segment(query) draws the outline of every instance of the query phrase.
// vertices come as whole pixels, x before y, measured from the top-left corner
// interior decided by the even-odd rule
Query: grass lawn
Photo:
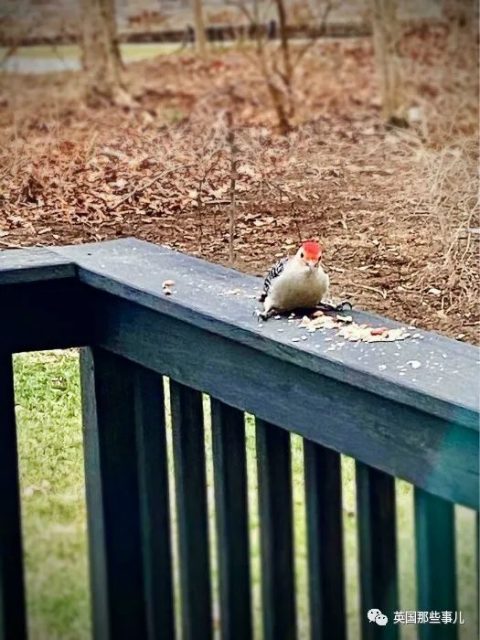
[[[75,45],[61,45],[55,46],[39,45],[37,46],[20,47],[0,65],[0,73],[4,70],[21,74],[30,73],[43,74],[53,72],[60,72],[70,70],[76,70],[80,68],[80,48]],[[174,56],[181,52],[192,52],[192,47],[184,48],[181,43],[125,43],[120,45],[122,60],[127,63],[150,59],[159,56]],[[227,42],[223,43],[211,43],[210,50],[216,54],[231,47],[233,43]],[[0,61],[4,58],[8,51],[6,47],[0,47]]]
[[[69,351],[19,355],[15,357],[16,397],[19,438],[22,502],[30,633],[33,640],[82,640],[90,635],[83,464],[77,352]],[[475,557],[474,550],[475,528],[474,513],[458,507],[456,513],[459,601],[466,623],[460,630],[460,640],[476,639],[475,600]],[[302,446],[300,437],[293,436],[292,442],[298,612],[300,640],[307,638],[308,622],[305,528],[303,489]],[[359,637],[358,618],[358,576],[356,564],[356,527],[354,481],[354,468],[351,460],[343,459],[345,545],[350,639],[355,640]],[[404,482],[397,482],[397,500],[401,610],[415,610],[413,522],[412,517],[412,488]],[[256,480],[254,427],[252,417],[247,418],[247,454],[249,481],[250,521],[256,638],[261,638],[260,600],[259,527],[255,494]],[[209,427],[206,431],[208,488],[214,588],[217,580],[214,553],[212,464]],[[402,626],[402,638],[416,638],[414,627]]]
[[[45,45],[40,45],[19,47],[15,52],[15,56],[26,58],[42,58],[49,59],[53,58],[68,59],[80,59],[80,48],[76,45],[72,44],[70,45],[59,45],[55,46]],[[145,59],[162,54],[167,54],[175,52],[180,49],[180,43],[124,43],[120,45],[122,57],[126,61]],[[6,53],[8,48],[0,47],[0,60]]]

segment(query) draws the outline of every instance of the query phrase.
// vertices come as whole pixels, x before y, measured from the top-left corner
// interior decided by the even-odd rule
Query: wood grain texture
[[[0,353],[0,640],[24,640],[27,636],[22,548],[17,443],[14,402],[13,376],[11,354]]]
[[[61,256],[78,264],[79,278],[91,286],[145,306],[251,347],[256,350],[381,396],[478,431],[479,399],[474,383],[479,373],[477,348],[435,334],[412,329],[416,337],[401,343],[379,343],[375,344],[349,343],[334,337],[332,332],[305,333],[308,339],[292,345],[291,339],[302,334],[300,330],[283,319],[260,325],[252,315],[257,303],[252,299],[261,287],[261,280],[244,274],[157,246],[134,240],[120,240],[105,243],[56,249]],[[366,313],[354,312],[354,320],[382,326],[400,326],[393,321]],[[174,294],[168,297],[163,294],[162,284],[167,278],[175,281]],[[413,370],[409,363],[418,360],[422,367]]]
[[[100,344],[145,366],[172,377],[186,385],[206,392],[229,405],[248,412],[303,436],[308,439],[360,460],[372,466],[413,483],[445,498],[478,509],[478,438],[474,430],[452,423],[309,370],[212,333],[153,311],[140,305],[98,292],[95,302],[97,338]]]
[[[310,640],[346,640],[346,617],[344,571],[343,544],[341,463],[339,453],[304,439],[305,498],[307,518],[308,565],[310,613]]]
[[[296,634],[295,587],[293,553],[293,514],[292,491],[290,435],[287,431],[261,420],[256,419],[256,436],[261,549],[262,603],[263,627],[265,640],[295,640]]]
[[[362,640],[397,640],[399,636],[399,626],[392,624],[395,610],[399,610],[398,591],[396,533],[395,490],[394,478],[357,461],[356,468],[358,545],[359,553],[359,567],[361,604],[360,613],[362,632]],[[389,618],[390,623],[383,627],[369,621],[366,613],[371,609],[378,609]]]
[[[182,628],[182,640],[210,640],[213,636],[209,554],[204,437],[202,397],[200,393],[171,379],[170,390],[176,494],[177,498],[178,540],[180,571]]]
[[[418,610],[427,611],[450,611],[454,612],[458,609],[457,602],[454,512],[453,504],[415,488],[415,524]],[[458,636],[458,625],[450,624],[421,624],[419,628],[419,640],[456,640]]]
[[[214,472],[216,516],[217,534],[217,548],[219,571],[221,634],[222,640],[249,640],[252,636],[252,625],[249,540],[244,414],[240,411],[211,398],[213,468]]]

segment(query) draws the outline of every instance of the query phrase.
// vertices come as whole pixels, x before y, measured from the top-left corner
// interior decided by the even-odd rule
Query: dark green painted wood
[[[1,329],[0,334],[0,351],[16,352],[88,345],[94,342],[93,331],[95,314],[91,306],[91,298],[89,289],[74,279],[63,278],[33,283],[0,286]]]
[[[416,545],[418,610],[427,611],[457,611],[455,544],[454,509],[453,504],[431,495],[419,489],[415,489],[415,527]],[[451,624],[423,624],[419,626],[419,640],[455,640],[458,636],[458,626]]]
[[[478,510],[476,514],[475,527],[475,546],[476,568],[476,592],[477,596],[476,600],[477,604],[477,636],[480,637],[480,513]]]
[[[14,396],[12,362],[10,354],[0,353],[0,640],[23,640],[27,637],[21,530],[21,522],[16,429],[14,407]]]
[[[44,248],[27,248],[29,249],[7,250],[0,251],[0,286],[7,284],[17,284],[29,282],[38,282],[44,280],[50,280],[74,277],[76,272],[76,266],[71,260],[64,258],[55,252]]]
[[[168,640],[175,638],[171,547],[170,534],[170,520],[164,396],[162,376],[134,365],[135,403],[135,416],[138,458],[142,544],[148,631],[148,640]]]
[[[79,278],[90,285],[160,312],[273,356],[278,360],[293,363],[307,370],[315,372],[454,423],[462,424],[479,433],[479,399],[474,381],[478,378],[478,348],[437,335],[414,329],[415,336],[401,344],[400,349],[391,344],[352,344],[331,333],[317,332],[298,344],[292,343],[292,338],[299,336],[299,329],[285,319],[259,324],[253,316],[253,310],[259,306],[252,294],[261,289],[262,280],[169,249],[129,239],[56,249],[62,256],[77,263]],[[380,326],[401,326],[391,320],[354,310],[354,320]],[[162,281],[171,278],[175,280],[175,294],[167,297],[162,290]],[[413,372],[407,362],[418,359],[423,366]],[[232,288],[239,289],[239,295],[231,295]],[[405,365],[405,371],[400,370],[399,365]]]
[[[295,590],[293,552],[293,533],[290,434],[281,428],[258,419],[256,419],[256,437],[261,543],[262,601],[264,635],[265,640],[293,640],[296,636]]]
[[[248,518],[246,464],[244,413],[212,398],[211,404],[213,462],[214,474],[220,594],[221,616],[221,640],[249,640],[252,636],[252,626]]]
[[[84,436],[89,544],[94,636],[96,640],[130,640],[134,638],[148,638],[143,571],[142,537],[136,447],[133,374],[131,365],[124,359],[99,349],[82,351],[81,364],[84,417]]]
[[[200,393],[171,380],[170,385],[175,477],[177,504],[179,549],[182,623],[182,640],[209,640],[212,636],[212,617],[208,533],[204,439],[204,431],[202,397]]]
[[[440,575],[444,600],[454,590],[453,521],[443,498],[478,509],[478,349],[423,332],[423,340],[412,339],[400,345],[339,345],[319,333],[296,345],[290,340],[299,330],[282,320],[261,326],[252,319],[251,293],[259,284],[258,280],[158,247],[130,240],[99,245],[55,250],[56,256],[44,250],[0,253],[0,299],[2,306],[1,352],[82,345],[104,346],[122,358],[94,349],[95,357],[83,356],[84,388],[93,394],[85,400],[85,439],[93,585],[95,589],[95,627],[98,638],[127,637],[135,625],[135,636],[151,637],[171,613],[171,601],[155,608],[160,593],[168,593],[171,580],[168,533],[157,539],[150,533],[167,525],[168,499],[164,485],[154,505],[153,488],[163,473],[160,462],[157,477],[147,452],[157,447],[161,459],[163,445],[151,441],[158,405],[150,417],[147,408],[155,376],[142,373],[122,357],[175,378],[179,383],[210,393],[221,401],[362,461],[358,465],[359,530],[363,599],[378,608],[377,591],[387,606],[396,599],[393,481],[383,471],[416,483],[417,545],[419,564],[419,594],[424,598],[433,593]],[[205,494],[203,442],[193,429],[180,428],[176,448],[176,462],[183,567],[182,584],[189,637],[211,637],[211,624]],[[278,473],[267,463],[263,483],[264,519],[274,539],[263,541],[264,548],[281,550],[276,559],[287,569],[285,537],[291,528],[291,512],[286,533],[272,530],[277,504],[272,487]],[[283,467],[288,467],[276,434],[258,445]],[[202,411],[184,407],[177,411],[178,423],[193,425]],[[398,365],[413,358],[427,366],[400,379]],[[435,547],[448,547],[448,565],[440,572],[435,568]],[[175,295],[167,298],[160,287],[164,277],[176,280]],[[271,582],[276,568],[267,566],[263,594],[279,588]],[[355,319],[391,326],[391,321],[355,312]],[[200,394],[183,387],[182,393],[196,405]],[[271,635],[278,605],[266,624]],[[229,296],[231,288],[239,288],[244,295]],[[161,578],[153,563],[166,568]],[[128,534],[119,526],[128,521]],[[188,531],[191,516],[195,533]],[[363,634],[374,634],[367,624]],[[19,509],[7,501],[7,510]],[[94,365],[101,374],[93,379]],[[7,568],[17,561],[9,556]],[[324,415],[320,429],[316,418]],[[374,579],[386,589],[373,586]]]
[[[99,343],[115,352],[171,377],[191,387],[204,391],[228,404],[297,433],[308,439],[360,460],[391,474],[409,481],[443,497],[474,508],[478,508],[479,478],[478,460],[480,443],[474,430],[451,423],[333,379],[318,374],[241,344],[135,304],[99,292],[95,300],[95,321]],[[322,416],[321,426],[317,416]]]
[[[398,597],[396,534],[395,489],[394,478],[382,472],[361,463],[356,463],[357,517],[359,554],[360,596],[360,615],[363,640],[397,640],[400,626],[393,624],[394,611],[399,609]],[[367,613],[372,608],[378,609],[389,618],[389,624],[382,627],[368,620]]]
[[[478,438],[470,432],[478,428],[478,394],[475,386],[478,349],[430,334],[422,334],[423,341],[411,340],[401,345],[402,354],[391,370],[396,372],[400,361],[413,355],[428,364],[417,381],[379,373],[378,362],[391,362],[393,346],[347,345],[331,353],[323,335],[311,336],[306,343],[291,345],[290,336],[294,328],[279,321],[285,331],[279,335],[275,320],[261,328],[252,321],[249,298],[225,295],[234,284],[247,294],[256,286],[256,280],[162,248],[135,241],[121,241],[90,246],[54,249],[68,265],[78,263],[78,277],[89,285],[82,287],[72,280],[63,289],[59,284],[33,299],[28,291],[9,284],[1,288],[7,330],[0,332],[0,349],[11,351],[91,344],[113,346],[115,350],[148,367],[166,354],[148,352],[167,349],[170,357],[179,352],[177,344],[158,345],[157,335],[173,325],[185,351],[190,350],[205,365],[215,349],[220,361],[213,366],[219,372],[225,364],[222,347],[227,344],[229,373],[235,378],[237,361],[248,388],[242,396],[240,384],[236,390],[215,379],[214,372],[183,364],[178,357],[167,365],[178,380],[196,388],[203,388],[232,406],[247,410],[380,469],[411,482],[439,496],[477,509],[479,505]],[[278,402],[278,385],[297,368],[296,383],[287,385],[288,393],[281,398],[293,414],[300,402],[305,426],[295,427],[295,417]],[[140,302],[129,306],[122,318],[117,314],[119,301],[108,295],[100,299],[92,294],[92,289],[113,291],[116,296]],[[313,387],[324,386],[327,392],[303,407],[302,391],[307,377]],[[105,300],[114,301],[101,336],[93,334]],[[176,278],[176,294],[167,299],[161,291],[162,274]],[[328,416],[328,429],[319,433],[311,426],[319,410]],[[268,401],[251,397],[263,380]],[[127,329],[133,344],[123,344],[119,337]],[[155,309],[152,323],[140,305]],[[453,361],[462,375],[453,374]],[[89,306],[93,297],[100,309]],[[187,322],[198,325],[184,331]],[[15,302],[20,291],[23,303]],[[4,296],[10,287],[8,305]],[[265,372],[262,365],[268,363],[269,371]]]
[[[346,636],[346,620],[343,545],[341,463],[340,454],[304,439],[305,496],[306,502],[308,546],[309,597],[310,601],[310,640],[344,640]]]

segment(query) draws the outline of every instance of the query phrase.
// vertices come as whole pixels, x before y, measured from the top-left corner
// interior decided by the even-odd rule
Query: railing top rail
[[[429,332],[412,329],[412,337],[403,342],[387,343],[347,343],[330,331],[309,334],[283,319],[259,324],[253,314],[257,304],[254,300],[262,282],[257,278],[161,247],[133,239],[125,239],[99,243],[51,249],[58,257],[57,269],[69,270],[73,262],[77,266],[79,277],[84,283],[252,347],[275,357],[423,411],[429,414],[475,430],[479,429],[478,358],[479,350],[475,347]],[[397,328],[399,323],[366,313],[353,311],[355,321]],[[174,295],[166,296],[162,286],[165,280],[174,280]],[[408,364],[414,361],[421,364],[415,370]],[[307,339],[291,342],[305,334]],[[55,271],[55,264],[48,267]]]
[[[17,249],[5,251],[0,251],[0,285],[5,284],[17,284],[56,279],[67,278],[75,276],[76,270],[75,264],[70,260],[63,257],[59,254],[45,248],[32,248],[28,249]]]

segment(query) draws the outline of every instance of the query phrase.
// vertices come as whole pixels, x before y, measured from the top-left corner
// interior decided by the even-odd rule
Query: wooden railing
[[[339,339],[318,332],[297,343],[298,326],[283,320],[259,324],[253,316],[258,279],[134,239],[71,247],[0,252],[0,639],[21,640],[27,636],[24,588],[12,367],[11,354],[21,351],[82,346],[81,359],[85,463],[94,637],[98,640],[175,638],[175,606],[172,584],[172,545],[178,545],[183,640],[201,640],[213,637],[202,393],[211,397],[221,638],[247,640],[252,637],[252,613],[244,413],[255,414],[260,519],[263,633],[265,640],[294,639],[296,631],[290,432],[303,436],[306,499],[311,638],[332,640],[346,637],[340,453],[356,459],[357,510],[362,638],[399,638],[399,625],[380,626],[367,622],[366,611],[376,607],[392,616],[398,605],[395,505],[395,477],[415,484],[418,610],[457,610],[453,506],[457,503],[478,511],[478,349],[434,334],[414,330],[414,336],[400,344],[339,344]],[[168,376],[173,440],[178,540],[171,540],[165,413],[162,380]],[[421,638],[457,638],[457,625],[419,626]],[[355,311],[355,319],[373,323],[380,319]],[[173,295],[165,295],[164,280],[174,280]],[[414,360],[422,364],[413,372],[406,364]],[[382,326],[396,324],[381,318]]]

